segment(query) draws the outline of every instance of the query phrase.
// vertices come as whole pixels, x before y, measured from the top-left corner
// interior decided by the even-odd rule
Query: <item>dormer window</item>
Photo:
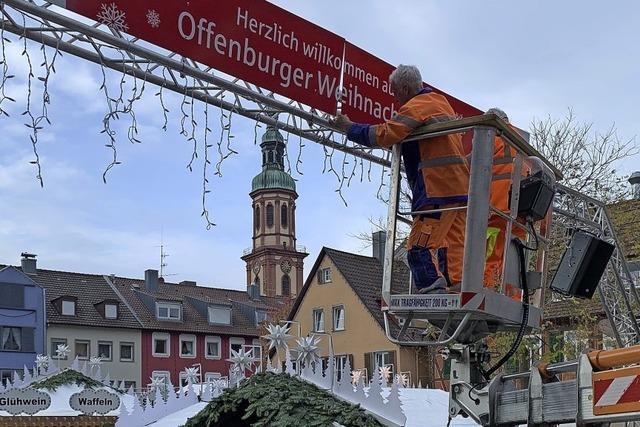
[[[117,300],[107,299],[95,304],[95,309],[103,318],[108,319],[118,319],[119,315],[119,303]]]
[[[208,311],[209,323],[216,324],[231,325],[231,307],[219,306],[209,306]]]
[[[67,316],[76,316],[76,301],[73,299],[62,299],[61,302],[60,311],[62,315]]]
[[[105,318],[110,319],[117,319],[118,317],[118,305],[113,303],[106,303],[104,307],[105,311]]]
[[[262,322],[266,321],[267,319],[267,313],[265,310],[257,309],[256,308],[255,314],[256,322],[256,326],[257,326]]]
[[[168,320],[179,321],[182,319],[181,312],[181,303],[156,302],[156,315],[159,320]]]

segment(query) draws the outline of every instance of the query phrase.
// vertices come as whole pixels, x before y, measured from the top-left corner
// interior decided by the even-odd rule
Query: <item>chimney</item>
[[[37,275],[37,266],[36,255],[31,253],[23,252],[21,255],[21,265],[22,271],[26,274]]]
[[[147,269],[146,271],[145,269],[145,278],[146,290],[151,293],[157,293],[158,289],[158,270],[151,269]]]
[[[630,176],[628,180],[631,185],[632,185],[632,198],[635,200],[640,200],[640,171],[636,171]]]
[[[384,263],[386,240],[386,231],[377,231],[372,234],[372,239],[373,257],[377,259],[380,263]]]

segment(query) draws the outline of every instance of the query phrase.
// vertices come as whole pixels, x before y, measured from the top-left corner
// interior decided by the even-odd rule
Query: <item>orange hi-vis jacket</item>
[[[490,204],[495,208],[504,212],[509,212],[509,196],[511,185],[512,174],[514,166],[514,157],[512,154],[512,148],[499,136],[494,139],[494,151],[492,173],[492,179],[490,197]]]
[[[469,182],[469,169],[463,153],[462,139],[459,133],[403,143],[402,152],[405,169],[413,194],[412,210],[416,211],[426,206],[441,205],[466,202]],[[417,128],[426,124],[454,119],[456,115],[453,109],[445,97],[426,88],[405,103],[389,121],[376,125],[353,124],[348,131],[348,138],[353,141],[371,147],[388,148],[397,143],[401,142]]]

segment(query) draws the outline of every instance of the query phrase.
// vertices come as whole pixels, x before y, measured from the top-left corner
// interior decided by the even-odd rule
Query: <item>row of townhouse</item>
[[[184,380],[185,367],[199,366],[204,380],[228,375],[230,367],[230,350],[258,346],[262,325],[270,312],[277,311],[284,300],[276,298],[260,297],[259,292],[248,288],[248,292],[199,286],[194,282],[165,283],[156,270],[146,270],[144,279],[138,279],[50,270],[37,268],[35,256],[23,253],[21,266],[0,266],[0,377],[5,380],[24,367],[32,368],[37,354],[49,354],[60,367],[65,368],[75,359],[86,360],[100,356],[102,373],[108,372],[112,381],[125,381],[126,387],[143,388],[155,377],[169,378],[174,385]],[[63,359],[56,359],[56,351],[59,344],[68,345],[71,353]]]

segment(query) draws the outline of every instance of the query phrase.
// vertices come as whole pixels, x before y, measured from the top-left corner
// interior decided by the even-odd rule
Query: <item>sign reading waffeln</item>
[[[84,414],[91,415],[95,413],[103,415],[115,410],[120,406],[120,400],[119,396],[104,389],[94,390],[90,389],[86,389],[81,392],[72,394],[69,401],[70,405],[73,409],[81,412]]]
[[[211,2],[207,0],[136,1],[128,0],[54,0],[54,3],[115,29],[130,34],[219,70],[231,76],[239,78],[326,112],[335,112],[335,87],[339,85],[344,42],[342,38],[270,3],[260,0],[228,0]]]
[[[51,404],[51,397],[45,392],[39,390],[28,388],[23,389],[12,389],[3,393],[0,393],[0,412],[5,411],[13,415],[18,415],[22,413],[32,415],[49,408]]]

